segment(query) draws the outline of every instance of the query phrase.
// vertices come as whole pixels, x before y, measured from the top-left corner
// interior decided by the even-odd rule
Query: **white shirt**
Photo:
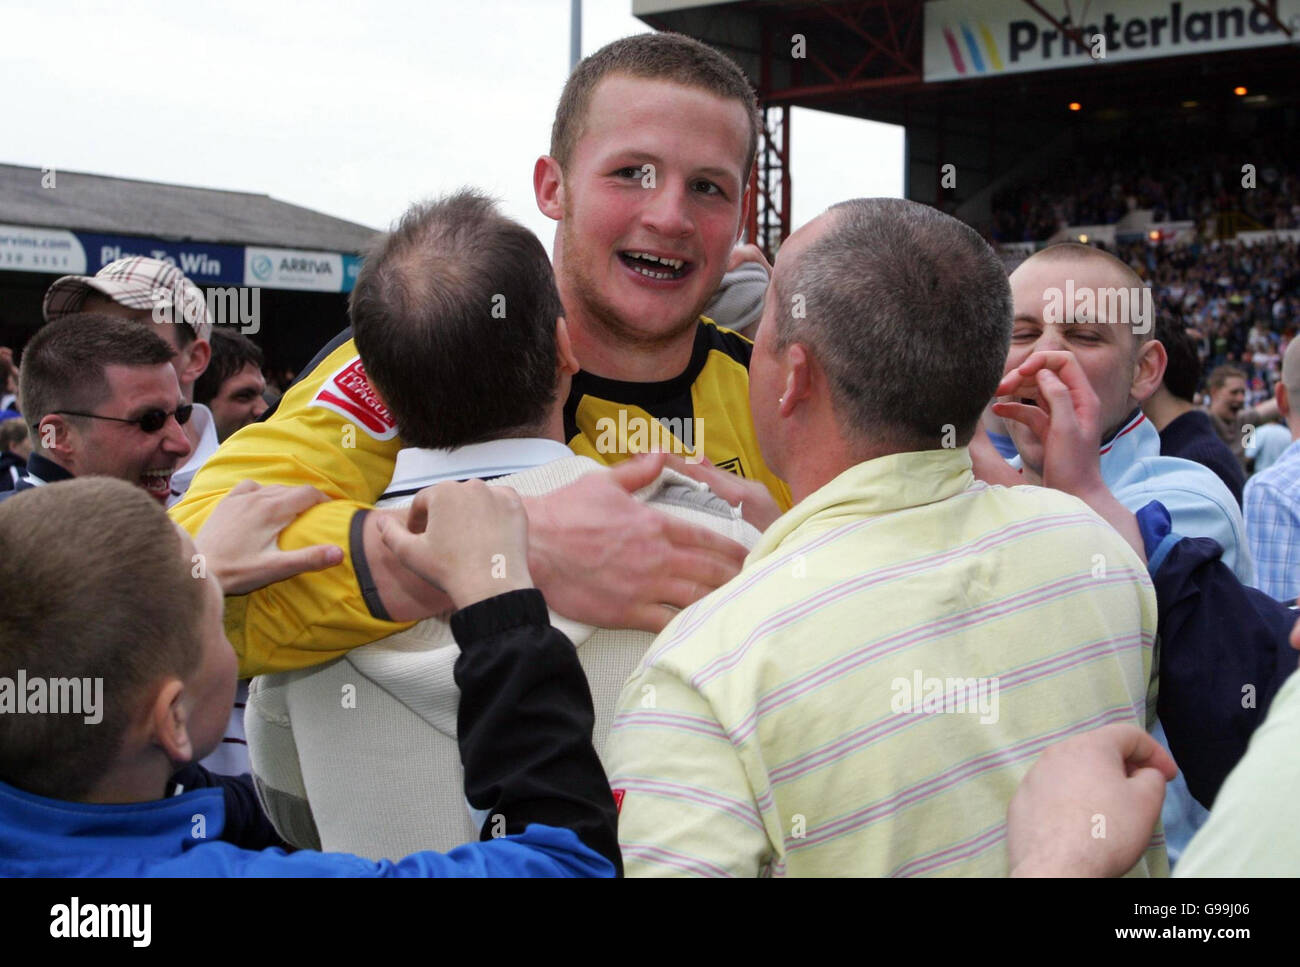
[[[558,441],[542,438],[505,438],[446,450],[407,448],[398,453],[391,482],[376,506],[383,507],[398,503],[410,503],[409,498],[422,489],[442,481],[452,480],[487,479],[518,473],[553,461],[574,456],[569,448]]]
[[[171,495],[165,505],[170,508],[180,501],[188,489],[195,475],[205,461],[217,451],[219,444],[213,416],[209,408],[202,404],[194,404],[193,411],[190,419],[199,429],[199,441],[185,463],[173,473],[170,483]]]

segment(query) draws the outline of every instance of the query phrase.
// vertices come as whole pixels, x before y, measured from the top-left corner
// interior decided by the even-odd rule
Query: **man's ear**
[[[562,220],[564,212],[564,196],[563,173],[558,161],[549,155],[545,155],[538,158],[535,164],[533,177],[535,196],[539,210],[548,217],[557,221]]]
[[[1161,385],[1167,364],[1167,355],[1164,345],[1157,340],[1152,339],[1142,344],[1139,348],[1130,391],[1132,398],[1139,403],[1145,402]]]
[[[207,368],[211,358],[211,347],[209,341],[202,339],[196,339],[183,351],[184,357],[179,377],[179,382],[185,385],[191,385]]]
[[[1282,416],[1290,421],[1292,417],[1289,396],[1285,383],[1279,381],[1276,386],[1275,397],[1279,412]]]
[[[742,194],[741,207],[741,215],[733,244],[739,244],[743,238],[750,209],[751,195],[751,181],[747,178],[745,182],[745,186]]]
[[[571,341],[567,329],[567,323],[563,316],[557,317],[555,335],[557,354],[557,367],[561,373],[571,376],[579,371],[580,365],[572,348]]]
[[[49,414],[42,418],[37,427],[37,431],[32,441],[35,449],[47,451],[55,456],[61,464],[70,462],[77,448],[75,439],[76,429],[70,420],[61,415]]]
[[[815,362],[803,344],[795,342],[786,349],[783,364],[785,375],[782,394],[779,403],[779,411],[782,416],[789,416],[799,403],[810,398],[814,379]]]
[[[188,704],[185,699],[183,681],[173,676],[167,676],[156,689],[149,711],[150,741],[162,748],[172,762],[182,765],[191,761],[194,753],[192,742],[188,732]]]

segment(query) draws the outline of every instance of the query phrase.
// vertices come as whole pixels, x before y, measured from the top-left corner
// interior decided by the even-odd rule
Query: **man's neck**
[[[690,362],[696,337],[696,326],[691,326],[668,342],[658,344],[632,343],[616,334],[571,300],[566,300],[566,321],[574,353],[585,372],[608,379],[631,382],[657,382],[674,378],[685,371]]]
[[[1175,396],[1163,388],[1143,404],[1143,411],[1152,422],[1158,432],[1162,432],[1172,422],[1186,413],[1196,408],[1193,404]]]
[[[168,781],[175,772],[177,767],[167,762],[137,761],[133,763],[121,762],[79,801],[101,804],[120,804],[148,802],[164,798],[167,792]]]
[[[797,504],[829,483],[845,471],[867,461],[902,451],[906,448],[880,443],[849,442],[833,420],[807,420],[801,428],[789,436],[794,446],[784,447],[785,456],[780,473],[791,493],[792,504]]]

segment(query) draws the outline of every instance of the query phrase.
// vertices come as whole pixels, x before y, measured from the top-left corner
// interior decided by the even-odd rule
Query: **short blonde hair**
[[[756,153],[760,123],[756,96],[745,74],[733,61],[707,45],[680,34],[667,32],[635,35],[612,42],[579,62],[567,80],[556,109],[549,153],[564,169],[580,137],[592,96],[599,82],[608,75],[618,73],[637,78],[667,81],[704,90],[723,98],[736,100],[745,108],[750,130],[748,153],[742,173],[742,182],[748,178]]]

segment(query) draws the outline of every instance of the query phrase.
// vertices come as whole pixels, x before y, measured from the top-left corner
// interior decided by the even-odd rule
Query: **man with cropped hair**
[[[372,577],[363,588],[372,610],[388,610],[395,588],[377,555],[393,548],[392,535],[405,533],[408,519],[427,517],[426,488],[448,480],[486,479],[492,488],[511,488],[525,499],[549,494],[602,469],[595,460],[576,455],[564,445],[565,399],[578,367],[549,260],[540,241],[528,229],[500,215],[490,198],[463,190],[435,202],[414,205],[369,253],[354,288],[351,321],[368,378],[409,445],[398,454],[393,479],[376,508],[363,516],[353,543],[357,568]],[[407,630],[363,646],[323,667],[258,677],[251,688],[246,723],[258,793],[281,835],[296,845],[384,857],[431,846],[443,850],[492,832],[488,820],[465,807],[456,739],[463,707],[452,671],[459,653],[448,621],[432,617]],[[604,744],[620,688],[654,638],[647,632],[579,623],[553,614],[551,620],[573,642],[592,689],[595,744]],[[684,477],[666,472],[641,498],[679,524],[693,523],[749,546],[758,535],[723,502]],[[486,557],[479,563],[495,582],[509,580],[505,563]],[[288,648],[267,660],[291,668],[299,659]]]
[[[1194,341],[1181,323],[1168,315],[1157,320],[1154,336],[1166,350],[1167,363],[1161,384],[1142,405],[1143,411],[1160,435],[1160,453],[1164,456],[1178,457],[1200,463],[1215,472],[1240,504],[1246,477],[1240,463],[1216,432],[1207,413],[1195,404],[1195,394],[1200,381],[1201,366]]]
[[[169,261],[134,255],[107,264],[93,276],[65,276],[56,280],[46,292],[43,304],[44,318],[50,323],[76,312],[94,312],[146,325],[173,349],[173,364],[184,403],[191,405],[192,419],[184,426],[191,454],[171,476],[169,506],[179,501],[200,466],[217,450],[218,439],[210,410],[194,400],[194,383],[208,367],[211,351],[209,340],[214,326],[203,291]]]
[[[1141,282],[1129,266],[1101,249],[1078,243],[1062,243],[1044,248],[1017,267],[1010,277],[1015,305],[1014,328],[1004,371],[1011,373],[1036,351],[1069,352],[1078,360],[1101,404],[1101,469],[1107,485],[1119,501],[1134,512],[1152,500],[1160,500],[1172,516],[1175,530],[1187,536],[1214,538],[1224,549],[1223,560],[1245,584],[1253,584],[1254,573],[1239,505],[1222,481],[1204,465],[1160,454],[1160,437],[1141,406],[1159,387],[1167,362],[1165,347],[1153,334],[1152,321],[1109,317],[1104,301],[1095,295],[1107,289],[1141,287]],[[1020,455],[996,482],[1042,483],[1043,446],[1023,424],[1013,422],[1007,425]],[[1071,291],[1075,302],[1055,317],[1050,308]],[[1039,392],[1030,384],[1018,403],[1038,406]]]
[[[696,40],[673,34],[644,34],[617,40],[584,59],[569,76],[557,107],[549,150],[532,165],[538,209],[556,222],[555,275],[580,372],[573,374],[562,436],[571,450],[606,465],[619,464],[654,442],[727,471],[749,521],[759,528],[789,505],[789,491],[763,458],[746,401],[752,343],[700,316],[719,285],[742,229],[759,130],[756,96],[738,65]],[[350,331],[324,348],[269,418],[235,437],[198,478],[197,488],[176,513],[183,525],[194,530],[221,495],[251,472],[262,482],[307,482],[346,500],[316,509],[286,531],[287,542],[348,544],[357,519],[388,487],[402,439],[390,412],[376,401]],[[532,519],[539,582],[559,612],[599,625],[627,624],[658,631],[673,613],[736,573],[744,548],[698,528],[665,529],[628,497],[611,493],[611,477],[592,477],[568,497],[547,496]],[[366,580],[349,553],[344,568],[249,597],[231,628],[242,656],[274,650],[278,639],[317,643],[320,662],[436,613],[435,604],[412,601],[382,612],[354,605]],[[563,575],[551,585],[553,562],[563,562]],[[625,544],[624,553],[604,554],[611,544]],[[651,481],[622,476],[639,487]]]
[[[207,367],[194,383],[194,402],[208,407],[212,412],[218,440],[223,441],[239,429],[260,419],[267,409],[263,394],[266,384],[262,371],[263,355],[260,348],[243,334],[229,329],[215,328],[211,337],[212,357]]]
[[[237,487],[193,540],[172,524],[158,504],[118,480],[84,479],[21,493],[0,509],[0,690],[0,876],[314,876],[391,877],[470,876],[616,876],[620,870],[614,805],[592,743],[590,696],[571,644],[547,623],[545,603],[527,573],[526,524],[517,496],[477,484],[449,484],[428,495],[431,518],[440,526],[401,542],[403,556],[446,591],[457,610],[450,616],[461,651],[453,670],[466,696],[457,743],[466,774],[461,793],[470,804],[498,816],[497,836],[444,855],[424,851],[376,862],[350,855],[251,847],[218,788],[170,790],[169,776],[211,751],[221,737],[235,685],[237,659],[222,630],[223,591],[240,592],[326,562],[317,556],[280,552],[275,542],[286,521],[322,497],[305,489]],[[472,562],[492,552],[507,562],[510,581],[489,581]]]
[[[191,452],[184,428],[193,408],[183,400],[172,364],[175,351],[154,332],[122,318],[91,313],[69,315],[45,326],[29,341],[24,353],[20,382],[25,417],[34,448],[24,474],[13,490],[0,494],[0,499],[29,488],[81,476],[111,476],[139,486],[161,503],[169,499],[171,475]]]
[[[796,505],[766,530],[738,577],[681,614],[661,634],[623,691],[605,755],[620,812],[620,842],[629,875],[1001,875],[1007,872],[1003,819],[1009,799],[1047,735],[1068,735],[1109,721],[1144,723],[1156,617],[1151,583],[1132,549],[1075,497],[1039,488],[990,488],[974,480],[967,447],[1001,376],[1011,330],[1011,297],[1003,264],[973,229],[925,205],[897,199],[862,199],[837,205],[792,235],[779,252],[751,364],[750,394],[755,424],[768,463],[789,483]],[[1163,872],[1164,847],[1154,838],[1134,873]]]
[[[1209,415],[1212,423],[1221,440],[1227,445],[1244,470],[1248,470],[1245,451],[1247,429],[1278,418],[1278,400],[1270,399],[1254,407],[1247,406],[1247,373],[1233,364],[1222,364],[1214,369],[1206,380],[1210,400]]]

